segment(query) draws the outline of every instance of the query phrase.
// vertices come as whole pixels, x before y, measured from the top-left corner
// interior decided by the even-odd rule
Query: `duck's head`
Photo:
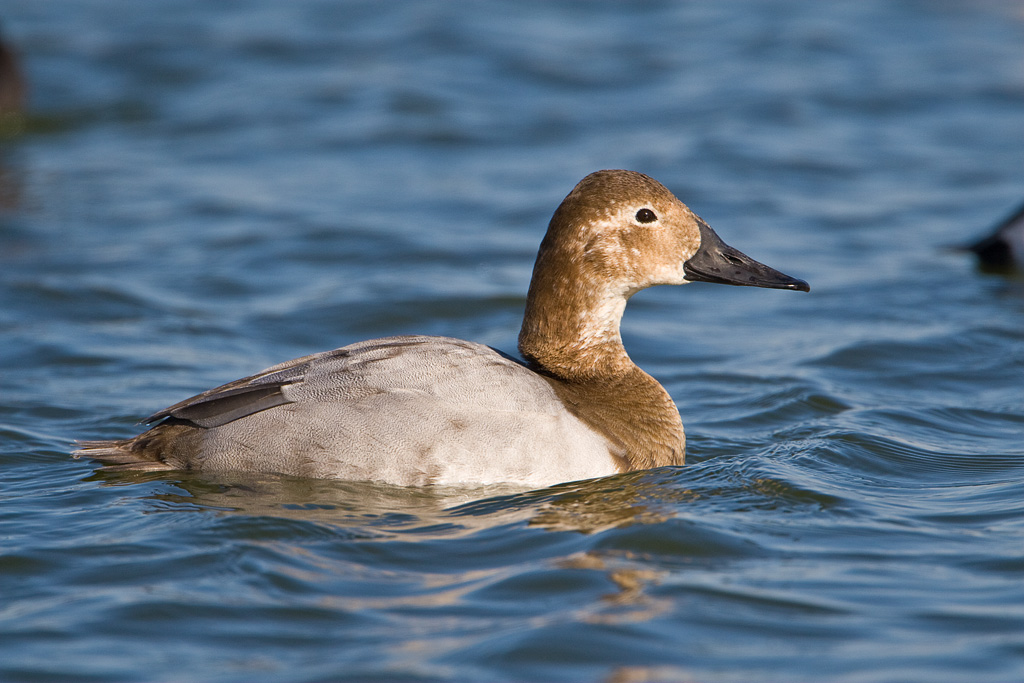
[[[567,259],[581,269],[591,283],[602,281],[617,284],[627,296],[648,286],[701,281],[734,285],[810,291],[807,283],[766,266],[724,243],[710,227],[658,181],[640,173],[622,170],[605,170],[590,174],[579,183],[556,210],[541,248],[541,258]]]
[[[774,270],[729,247],[699,218],[660,183],[643,174],[622,170],[603,170],[585,177],[555,211],[539,251],[529,291],[518,347],[525,358],[550,372],[565,377],[580,377],[598,372],[613,373],[632,367],[622,347],[618,327],[629,296],[649,286],[703,281],[727,284],[810,291],[807,283]]]

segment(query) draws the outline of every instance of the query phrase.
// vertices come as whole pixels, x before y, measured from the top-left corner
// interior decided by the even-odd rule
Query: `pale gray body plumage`
[[[550,383],[537,373],[483,345],[445,337],[407,336],[366,341],[288,362],[185,401],[152,416],[150,422],[166,417],[186,420],[202,428],[199,450],[167,457],[168,468],[222,471],[275,471],[310,477],[361,480],[378,479],[402,485],[449,484],[467,481],[492,482],[513,481],[535,486],[617,472],[613,459],[606,455],[604,466],[594,455],[609,451],[610,443],[565,410]]]

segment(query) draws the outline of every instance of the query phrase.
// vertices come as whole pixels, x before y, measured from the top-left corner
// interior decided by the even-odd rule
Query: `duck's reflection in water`
[[[149,481],[171,482],[177,491],[164,491],[147,497],[161,508],[205,510],[228,515],[263,516],[307,521],[351,530],[358,529],[368,538],[392,539],[399,535],[408,540],[458,536],[513,523],[522,523],[532,528],[589,533],[638,524],[655,524],[671,518],[677,506],[698,496],[665,480],[675,468],[664,468],[669,471],[637,472],[534,490],[507,484],[464,487],[404,487],[368,482],[310,479],[258,473],[182,473],[178,477],[165,472],[98,472],[88,477],[114,486],[139,484]]]

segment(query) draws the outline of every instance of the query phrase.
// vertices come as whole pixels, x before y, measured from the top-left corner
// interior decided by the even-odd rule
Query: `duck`
[[[1017,210],[1002,221],[986,236],[968,245],[963,249],[975,253],[982,267],[995,270],[1019,270],[1024,271],[1024,203]]]
[[[648,287],[697,281],[809,292],[809,285],[759,262],[726,244],[708,225],[654,178],[631,170],[601,170],[584,177],[555,209],[537,254],[518,342],[520,359],[479,343],[446,337],[405,335],[368,340],[281,363],[258,373],[209,390],[158,411],[144,421],[153,427],[129,439],[79,442],[74,458],[92,458],[111,470],[265,473],[308,478],[368,481],[412,487],[511,484],[535,488],[663,466],[684,465],[686,448],[684,427],[676,404],[658,381],[631,362],[620,335],[620,323],[629,297]]]
[[[20,66],[18,57],[14,49],[3,40],[2,31],[0,31],[0,123],[9,118],[17,117],[24,113],[27,87]]]

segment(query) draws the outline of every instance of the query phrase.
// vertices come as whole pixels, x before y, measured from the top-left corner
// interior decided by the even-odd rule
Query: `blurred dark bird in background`
[[[27,90],[27,85],[21,71],[18,57],[15,52],[3,39],[2,30],[0,30],[0,125],[9,125],[12,119],[20,118],[25,111]]]
[[[1015,212],[996,226],[991,234],[973,243],[966,245],[964,249],[973,253],[977,256],[982,267],[995,270],[1005,270],[1018,269],[1024,271],[1024,203]]]

